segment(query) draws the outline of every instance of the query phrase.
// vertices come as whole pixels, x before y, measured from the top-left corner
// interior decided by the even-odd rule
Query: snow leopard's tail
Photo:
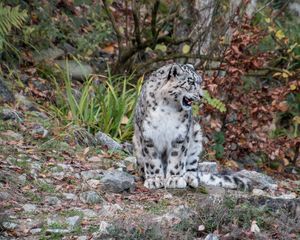
[[[241,176],[237,174],[216,174],[201,172],[197,173],[199,174],[200,183],[213,186],[218,186],[230,189],[237,189],[245,191],[252,191],[253,187],[252,182],[251,180],[243,176]]]

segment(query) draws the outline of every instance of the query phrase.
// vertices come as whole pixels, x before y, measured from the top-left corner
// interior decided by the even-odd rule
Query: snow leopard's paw
[[[165,187],[168,188],[186,188],[187,184],[185,179],[183,177],[177,176],[171,176],[166,179]]]
[[[184,177],[186,181],[189,186],[195,188],[199,187],[200,183],[198,176],[197,178],[197,173],[195,172],[186,172],[184,176]]]
[[[144,183],[144,186],[149,189],[156,189],[164,187],[164,181],[163,177],[159,176],[154,177],[148,178],[147,178]]]

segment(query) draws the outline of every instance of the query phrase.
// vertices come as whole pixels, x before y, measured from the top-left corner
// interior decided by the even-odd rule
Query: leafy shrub
[[[95,76],[88,79],[83,85],[78,94],[73,87],[67,71],[64,74],[65,94],[57,84],[57,89],[60,93],[57,103],[57,106],[52,106],[52,108],[60,118],[66,121],[70,121],[74,124],[87,128],[89,132],[93,133],[100,130],[105,133],[116,139],[123,140],[130,139],[133,133],[133,125],[134,109],[142,84],[143,78],[139,79],[136,86],[135,86],[129,82],[132,82],[133,75],[128,76],[112,76],[109,71],[107,76],[104,80],[97,84],[95,80]]]
[[[12,47],[5,39],[5,37],[9,34],[13,27],[20,28],[24,22],[27,16],[27,15],[26,11],[20,11],[19,7],[14,7],[4,6],[1,2],[0,5],[0,51],[3,50],[4,45],[9,45],[7,46]]]

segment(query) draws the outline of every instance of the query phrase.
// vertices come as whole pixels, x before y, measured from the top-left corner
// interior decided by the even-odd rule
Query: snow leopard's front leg
[[[202,151],[203,146],[202,145],[202,131],[200,125],[194,121],[193,124],[193,131],[192,133],[188,151],[187,155],[186,168],[186,172],[184,177],[186,180],[188,185],[195,188],[199,186],[200,184],[200,180],[198,174],[198,165],[199,155]]]
[[[155,189],[164,187],[164,175],[162,162],[161,157],[154,145],[153,141],[152,139],[148,139],[143,141],[143,143],[142,154],[145,160],[144,163],[144,167],[145,179],[144,186],[148,188],[149,189]]]
[[[185,141],[176,140],[172,142],[172,148],[170,152],[169,153],[166,172],[166,178],[165,187],[168,188],[185,188],[187,185],[186,180],[184,179],[186,160],[186,155],[185,157],[186,152]]]

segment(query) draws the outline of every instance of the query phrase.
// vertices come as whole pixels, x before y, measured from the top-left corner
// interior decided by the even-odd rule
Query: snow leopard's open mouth
[[[187,98],[189,97],[184,96],[182,100],[182,105],[187,108],[190,108],[193,102],[193,99],[191,98]]]

